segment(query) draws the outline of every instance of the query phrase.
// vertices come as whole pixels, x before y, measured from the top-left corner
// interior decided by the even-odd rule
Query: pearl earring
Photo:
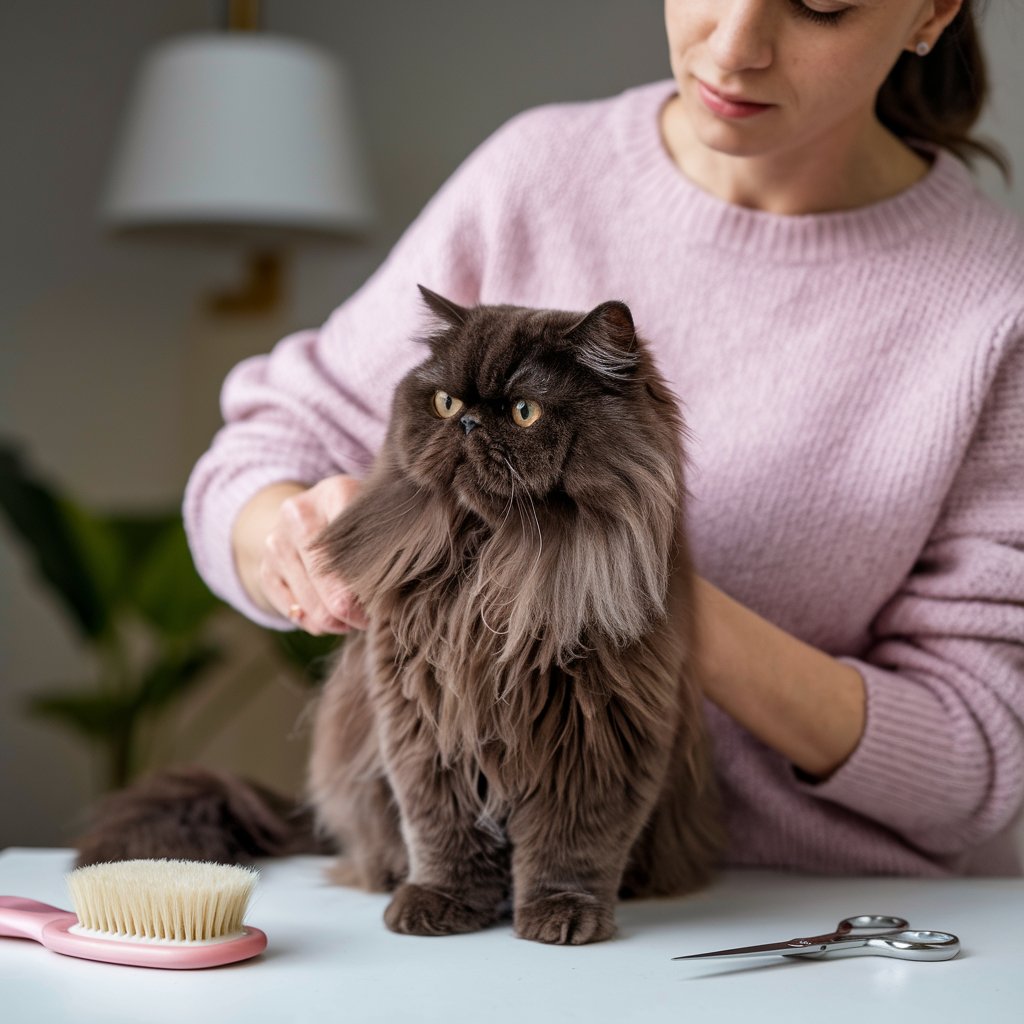
[[[916,55],[923,57],[927,55],[930,50],[930,44],[923,40],[917,43],[915,49]]]

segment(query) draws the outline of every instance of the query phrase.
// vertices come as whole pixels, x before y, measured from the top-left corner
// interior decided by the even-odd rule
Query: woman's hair
[[[978,156],[992,160],[1009,182],[1010,172],[1009,160],[999,146],[971,137],[970,132],[981,113],[988,94],[988,76],[985,58],[980,45],[975,13],[985,6],[982,0],[964,0],[962,8],[939,38],[933,50],[923,58],[907,51],[902,54],[878,93],[876,111],[880,121],[898,136],[932,143],[950,151],[966,162]]]

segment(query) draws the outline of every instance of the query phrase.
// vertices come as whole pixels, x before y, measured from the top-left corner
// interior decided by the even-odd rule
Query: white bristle
[[[74,870],[67,877],[72,903],[81,927],[113,936],[173,941],[207,941],[241,933],[244,916],[259,875],[253,868],[185,860],[148,860],[142,859],[92,865]]]

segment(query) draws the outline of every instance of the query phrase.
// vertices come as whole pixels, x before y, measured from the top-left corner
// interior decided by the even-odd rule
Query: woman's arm
[[[980,418],[933,531],[903,584],[876,613],[864,649],[834,659],[787,635],[701,580],[698,587],[698,622],[702,630],[707,694],[758,737],[819,779],[807,791],[893,829],[921,850],[948,856],[979,846],[1011,826],[1024,800],[1024,315],[984,353],[989,361],[978,375]]]
[[[698,627],[698,656],[702,683],[707,697],[756,736],[810,776],[822,778],[834,771],[856,747],[865,724],[865,687],[860,673],[767,621],[699,576],[696,582],[696,604]]]

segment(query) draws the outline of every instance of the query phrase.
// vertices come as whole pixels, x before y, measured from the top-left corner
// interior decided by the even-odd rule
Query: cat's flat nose
[[[468,436],[474,428],[480,425],[480,421],[466,413],[460,418],[460,422],[463,427],[465,434]]]

